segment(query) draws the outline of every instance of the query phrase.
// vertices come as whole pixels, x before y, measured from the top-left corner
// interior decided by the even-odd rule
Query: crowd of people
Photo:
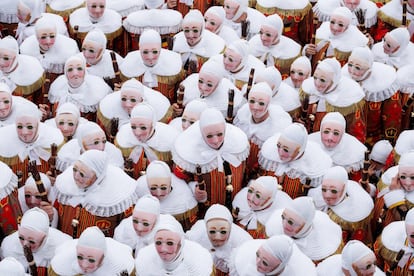
[[[1,0],[0,8],[0,275],[94,275],[98,276],[153,275],[221,275],[225,276],[284,275],[406,276],[414,273],[414,0],[145,0]]]

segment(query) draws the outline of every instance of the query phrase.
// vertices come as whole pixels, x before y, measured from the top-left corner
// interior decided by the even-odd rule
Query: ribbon
[[[208,150],[201,152],[201,155],[208,160],[211,160],[215,158],[217,161],[218,169],[220,172],[224,172],[224,169],[223,164],[224,160],[228,162],[235,167],[238,167],[241,163],[242,162],[233,155],[233,154],[226,152],[225,152],[221,149],[219,150]]]
[[[142,150],[144,150],[145,154],[149,161],[150,162],[156,160],[158,160],[158,158],[151,148],[146,144],[142,143],[138,143],[131,152],[129,156],[129,158],[131,158],[135,164],[137,163],[142,153]]]
[[[31,145],[26,145],[26,147],[18,153],[19,158],[22,163],[25,160],[27,156],[29,156],[29,160],[35,160],[37,165],[40,165],[41,163],[40,159],[47,161],[50,157],[51,156],[50,152],[49,152],[40,146],[38,146],[33,144]]]
[[[157,77],[156,75],[152,73],[152,69],[151,68],[147,68],[145,72],[143,77],[143,81],[144,85],[145,85],[151,88],[153,87],[157,87],[158,85]]]

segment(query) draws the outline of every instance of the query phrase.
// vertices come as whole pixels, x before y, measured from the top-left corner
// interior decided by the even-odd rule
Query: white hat
[[[57,30],[57,27],[55,22],[52,18],[48,17],[41,17],[36,21],[35,25],[35,29],[36,33],[40,30],[54,28],[56,34]]]
[[[41,180],[47,192],[50,190],[51,186],[51,182],[48,176],[45,174],[41,172],[39,172],[39,174],[41,178]],[[37,189],[37,186],[35,181],[32,175],[30,175],[25,182],[24,188],[25,187],[33,187]]]
[[[30,229],[30,230],[43,233],[47,235],[49,231],[49,223],[50,225],[49,217],[47,213],[41,209],[37,207],[35,207],[26,211],[23,215],[20,223],[20,227],[23,228]]]
[[[3,92],[8,93],[6,94],[12,95],[12,92],[10,88],[7,84],[0,82],[0,93]]]
[[[394,55],[400,53],[405,50],[408,46],[410,42],[410,34],[407,28],[403,27],[399,27],[394,29],[388,33],[392,38],[398,42],[399,46],[400,46],[398,50]]]
[[[171,178],[171,171],[169,167],[164,161],[155,160],[151,162],[150,163],[147,167],[146,172],[146,178],[148,179],[161,177],[159,178]]]
[[[304,56],[299,56],[301,57],[296,58],[292,64],[291,64],[290,68],[293,68],[295,66],[303,66],[307,71],[309,74],[311,71],[311,64],[310,59]]]
[[[20,276],[24,276],[26,275],[24,266],[13,257],[5,257],[0,263],[0,275],[5,275]]]
[[[96,226],[92,226],[87,228],[81,233],[81,234],[78,240],[77,245],[91,248],[99,249],[105,252],[107,247],[106,246],[106,239],[101,229]]]
[[[405,224],[408,225],[414,225],[414,208],[411,208],[407,213],[405,219]]]
[[[66,103],[59,104],[56,113],[56,115],[65,114],[72,114],[76,116],[78,119],[80,116],[80,112],[79,107],[74,104],[70,102],[64,102]]]
[[[334,58],[327,58],[318,63],[318,64],[316,68],[322,70],[322,71],[332,73],[333,75],[332,79],[333,83],[331,89],[334,89],[339,82],[341,77],[341,66],[339,62]]]
[[[218,62],[218,61],[210,59],[204,63],[200,69],[199,74],[203,73],[215,76],[216,77],[220,80],[222,79],[225,74],[224,68],[223,65]]]
[[[240,65],[233,71],[237,71],[243,67],[244,67],[248,59],[249,55],[249,46],[247,41],[243,39],[239,39],[234,41],[228,45],[227,49],[229,49],[235,52],[240,55],[242,59]]]
[[[37,107],[38,106],[34,106],[32,107],[25,107],[24,110],[20,109],[16,115],[15,120],[16,123],[21,117],[30,117],[38,119],[39,123],[40,122],[42,115],[40,111]]]
[[[293,212],[305,220],[305,224],[301,230],[293,237],[297,238],[300,238],[303,234],[307,232],[311,226],[312,226],[314,217],[316,212],[314,203],[312,198],[307,196],[302,196],[294,199],[291,203],[286,209],[287,209]]]
[[[143,118],[147,119],[152,120],[154,126],[156,122],[156,114],[154,108],[150,105],[146,103],[142,102],[143,103],[139,103],[132,109],[130,117],[133,118]]]
[[[77,61],[81,63],[83,69],[87,68],[86,67],[86,61],[83,55],[75,55],[68,58],[65,63],[64,68],[65,75],[67,74],[68,66],[72,61]],[[85,69],[85,73],[86,75],[86,71]]]
[[[280,265],[273,271],[267,274],[270,275],[274,275],[284,269],[288,263],[293,252],[293,243],[292,239],[285,235],[276,235],[267,239],[263,242],[262,247],[264,249],[275,257],[281,261]]]
[[[339,181],[345,185],[348,181],[348,174],[346,170],[341,166],[336,166],[329,168],[324,175],[323,179],[326,180],[335,180]]]
[[[270,200],[270,203],[274,202],[273,201],[273,199],[278,190],[278,182],[276,177],[270,176],[261,176],[254,180],[253,181],[258,184],[259,184],[267,190],[271,192],[272,192],[272,197],[271,195],[272,200]]]
[[[232,21],[236,21],[241,17],[243,13],[247,12],[248,4],[248,0],[230,0],[239,4],[239,6],[236,13],[235,14],[233,18],[231,18]]]
[[[0,39],[0,49],[6,49],[12,51],[17,55],[18,55],[19,51],[19,47],[18,43],[15,38],[9,35],[10,36],[7,36],[2,39]]]
[[[146,44],[157,44],[161,49],[161,37],[159,33],[155,30],[151,29],[146,29],[148,30],[144,30],[144,32],[140,35],[139,42],[139,46],[141,49],[143,45]]]
[[[199,122],[200,130],[201,130],[205,127],[211,125],[218,124],[222,123],[225,124],[225,120],[221,112],[215,108],[211,107],[206,109],[201,113]]]
[[[393,149],[393,147],[389,141],[387,140],[381,140],[377,142],[376,142],[373,147],[370,154],[370,159],[382,164],[385,164],[388,157],[391,153]]]
[[[223,219],[230,223],[231,226],[233,222],[233,218],[229,210],[224,206],[220,204],[214,204],[210,206],[206,212],[204,218],[205,223],[212,219]]]
[[[273,14],[266,17],[262,24],[262,26],[264,25],[277,30],[278,34],[278,36],[280,36],[282,35],[284,26],[283,21],[279,15],[277,14]]]
[[[83,151],[85,151],[86,150],[83,144],[84,141],[83,140],[86,136],[99,133],[101,134],[105,134],[104,130],[96,123],[92,122],[93,121],[89,121],[78,125],[80,126],[77,127],[75,138],[76,136],[78,143],[82,150]]]
[[[350,240],[345,246],[342,251],[342,267],[350,271],[352,275],[356,275],[356,273],[351,265],[356,262],[370,254],[374,254],[373,253],[365,244],[360,241],[356,240]]]
[[[158,216],[160,215],[160,204],[159,200],[155,197],[149,194],[147,194],[138,199],[134,208],[134,212],[139,212],[139,211],[147,213],[154,214]]]
[[[335,9],[334,9],[332,13],[331,14],[331,18],[334,15],[338,15],[345,18],[347,22],[346,21],[347,25],[349,25],[353,17],[353,15],[351,11],[346,7],[339,7]]]
[[[295,157],[298,158],[302,155],[306,148],[308,136],[307,130],[306,129],[302,124],[298,123],[293,123],[288,126],[281,132],[280,137],[282,137],[286,139],[299,145],[300,149],[298,155]]]
[[[266,68],[259,73],[256,77],[256,79],[260,79],[262,81],[266,81],[272,89],[273,94],[278,91],[279,88],[282,82],[282,77],[280,72],[276,67],[272,66]]]
[[[199,10],[195,9],[191,9],[184,17],[182,21],[181,26],[183,26],[189,23],[197,23],[201,24],[201,30],[200,32],[202,33],[205,26],[205,22],[204,18],[202,14]]]
[[[366,62],[366,65],[370,68],[372,67],[374,60],[374,55],[372,51],[367,47],[357,47],[353,49],[351,54],[348,60],[352,57],[358,58]]]
[[[182,241],[184,238],[184,231],[181,224],[171,215],[165,215],[158,225],[157,224],[156,231],[157,232],[161,230],[168,230],[177,234],[181,237]]]
[[[106,169],[108,165],[108,156],[106,152],[93,149],[89,150],[88,150],[81,154],[78,160],[84,164],[89,168],[95,172],[97,179],[97,183],[99,179],[100,181],[106,173]]]
[[[192,100],[188,103],[187,104],[184,109],[183,115],[189,112],[200,115],[204,110],[208,108],[208,106],[205,101],[203,101],[199,99],[196,99]]]
[[[265,95],[268,98],[269,102],[272,97],[272,91],[268,83],[266,82],[261,82],[254,84],[251,89],[249,95],[250,96],[256,93],[260,93]]]
[[[28,23],[32,23],[41,16],[42,12],[45,12],[43,3],[42,2],[44,1],[38,0],[19,0],[19,3],[23,4],[25,6],[30,9],[30,18]]]
[[[130,91],[132,90],[137,92],[143,99],[144,97],[144,87],[141,82],[135,79],[136,78],[131,78],[123,83],[120,90],[122,94],[122,92],[127,90]]]
[[[204,16],[208,13],[210,13],[217,16],[218,17],[223,21],[225,17],[225,12],[223,8],[224,7],[218,6],[211,6],[205,11]]]
[[[343,131],[345,131],[346,127],[346,122],[344,117],[341,113],[337,112],[328,112],[323,118],[320,125],[320,128],[321,130],[324,124],[329,122],[339,124],[342,128]]]
[[[104,33],[101,29],[97,28],[94,28],[88,32],[84,39],[84,42],[87,41],[95,42],[96,43],[103,49],[105,49],[107,44],[107,39]]]
[[[403,153],[400,158],[398,164],[399,167],[414,167],[414,150],[410,150],[410,151]]]

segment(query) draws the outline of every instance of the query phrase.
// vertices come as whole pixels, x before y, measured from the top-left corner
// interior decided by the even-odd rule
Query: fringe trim
[[[350,164],[345,165],[344,163],[344,165],[340,165],[340,166],[344,166],[348,173],[352,172],[356,172],[362,169],[363,169],[363,161],[357,161],[359,162],[355,162]]]
[[[172,153],[174,163],[176,163],[179,167],[188,172],[192,173],[196,173],[196,166],[199,165],[201,166],[201,172],[204,173],[208,173],[218,168],[217,162],[216,158],[212,158],[214,159],[208,163],[204,164],[194,164],[187,161],[180,157],[178,153],[175,150],[175,148],[173,148]],[[237,159],[241,162],[244,162],[247,158],[250,152],[250,148],[248,146],[243,152],[236,154],[234,154]]]
[[[105,117],[102,113],[98,107],[97,113],[96,111],[97,118],[104,127],[105,132],[109,132],[106,130],[110,130],[111,120]]]
[[[265,141],[262,140],[258,138],[254,135],[253,136],[249,138],[250,142],[256,145],[260,148],[261,148]]]
[[[392,263],[394,262],[398,254],[398,252],[393,251],[385,247],[383,243],[382,242],[382,238],[381,236],[378,240],[378,252],[381,257],[387,262],[391,264]]]
[[[69,25],[69,32],[71,36],[71,37],[75,37],[80,39],[83,40],[86,36],[89,33],[87,32],[75,32],[75,29],[74,31],[73,26]],[[121,26],[119,29],[111,33],[105,33],[105,35],[108,41],[111,41],[121,35],[123,31],[123,27]]]
[[[80,5],[76,7],[64,10],[62,11],[52,9],[48,3],[46,6],[46,12],[49,13],[60,15],[64,20],[66,22],[68,21],[70,14],[74,11],[78,9],[86,6],[86,4],[85,2]]]
[[[18,185],[18,180],[17,176],[13,173],[10,180],[8,184],[1,188],[0,194],[0,198],[4,198],[9,195],[16,189],[17,189]]]
[[[322,22],[329,21],[330,19],[330,14],[328,14],[324,13],[320,10],[318,5],[315,5],[313,8],[314,15],[316,15],[319,21]]]
[[[139,196],[134,192],[128,197],[122,201],[115,204],[111,206],[97,206],[89,204],[88,203],[82,207],[87,211],[93,215],[97,216],[106,217],[117,215],[122,213],[128,209],[135,204]],[[57,199],[61,204],[66,205],[70,205],[69,201],[72,196],[63,194],[57,191]]]
[[[372,218],[373,218],[374,210],[372,210],[370,214],[365,218],[359,221],[355,222],[346,221],[335,213],[331,208],[328,212],[329,217],[336,223],[341,226],[342,229],[346,231],[351,231],[353,232],[359,229],[367,229],[368,225],[369,225]]]
[[[362,85],[362,87],[366,95],[365,98],[366,101],[375,102],[381,102],[390,98],[399,90],[400,86],[397,82],[394,82],[391,86],[383,90],[379,91],[370,91],[366,90]],[[413,86],[413,90],[414,92],[414,88]]]
[[[17,18],[16,14],[10,14],[4,13],[0,13],[0,22],[1,22],[9,24],[15,24],[19,22],[18,18]]]
[[[130,33],[136,34],[140,34],[144,31],[150,28],[154,29],[160,33],[160,35],[173,34],[174,34],[178,33],[181,29],[181,23],[178,24],[173,26],[159,26],[153,25],[149,26],[147,25],[143,26],[139,26],[131,25],[128,21],[124,21],[123,25],[126,30]]]
[[[45,73],[43,73],[43,75],[35,82],[30,85],[26,86],[21,86],[17,85],[16,89],[14,90],[14,94],[19,95],[28,96],[32,94],[41,88],[44,82],[45,78]]]
[[[346,62],[351,54],[353,52],[347,52],[341,51],[335,48],[334,49],[334,55],[335,57],[339,62],[344,61]]]
[[[1,161],[9,166],[12,166],[17,164],[21,161],[20,160],[18,156],[17,154],[16,156],[10,157],[8,157],[0,156],[0,161]]]
[[[385,14],[382,10],[378,10],[378,14],[377,15],[378,19],[382,20],[382,21],[391,25],[394,27],[400,27],[402,24],[402,20],[400,19],[396,19],[392,17]],[[410,19],[409,21],[407,17],[407,27],[410,23]]]
[[[127,9],[120,10],[116,10],[122,17],[123,18],[127,17],[130,13],[144,9],[144,5],[138,5],[136,6],[127,8]]]
[[[308,14],[312,7],[313,6],[309,3],[302,9],[288,9],[288,10],[275,7],[265,7],[261,6],[258,4],[256,4],[256,9],[261,12],[267,14],[273,14],[277,13],[282,19],[285,17],[293,17],[295,18],[295,22],[299,22]]]
[[[401,93],[408,94],[413,94],[414,92],[414,85],[401,84],[399,87]]]
[[[66,162],[59,159],[57,159],[56,162],[56,169],[61,172],[62,172],[72,164],[70,162]]]
[[[59,74],[59,75],[64,73],[64,64],[49,63],[47,66],[47,67],[46,71],[51,73],[58,74]]]
[[[340,113],[344,116],[346,116],[352,113],[354,113],[358,110],[364,109],[363,108],[365,104],[365,100],[363,98],[362,100],[349,106],[345,107],[340,107],[331,105],[327,100],[326,103],[326,112],[336,112],[336,111]]]
[[[195,206],[195,207],[184,212],[184,213],[176,214],[172,215],[180,222],[184,222],[187,219],[189,219],[197,215],[198,209],[198,205]]]
[[[178,74],[170,76],[161,76],[157,75],[157,79],[158,83],[169,85],[174,85],[179,82],[183,79],[185,75],[185,71],[182,69]],[[121,73],[120,74],[121,81],[124,82],[132,78],[134,78],[140,81],[139,78],[141,76],[128,77]]]
[[[296,58],[300,56],[300,53],[299,55],[288,59],[279,59],[274,57],[275,62],[275,66],[282,69],[285,68],[290,68],[291,64],[295,61]]]

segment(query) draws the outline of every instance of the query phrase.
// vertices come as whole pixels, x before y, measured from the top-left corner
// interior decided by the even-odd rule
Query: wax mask
[[[274,256],[269,252],[262,247],[261,247],[257,250],[256,255],[256,268],[259,273],[261,273],[265,274],[271,272],[277,268],[281,263],[281,260],[280,260]]]
[[[37,30],[36,34],[37,40],[38,40],[40,49],[45,52],[52,48],[55,43],[56,39],[56,28],[52,27],[47,27],[49,28],[45,28]]]
[[[290,76],[293,84],[295,88],[300,88],[304,80],[308,78],[310,75],[310,71],[304,65],[300,64],[296,64],[294,65],[292,64],[290,71]]]
[[[405,227],[408,240],[411,246],[414,246],[414,225],[405,223]]]
[[[157,215],[152,213],[142,212],[144,211],[134,211],[132,217],[133,228],[138,236],[143,237],[150,233],[153,229],[156,223],[157,219]]]
[[[160,257],[164,262],[170,262],[174,260],[179,252],[181,245],[181,239],[179,235],[179,234],[173,232],[168,230],[161,230],[156,233],[154,238],[156,250]]]
[[[279,34],[277,30],[276,29],[266,25],[261,26],[259,33],[263,46],[267,47],[271,47],[273,45],[277,44],[277,43],[279,39]]]
[[[217,33],[223,21],[222,20],[220,17],[212,13],[208,12],[206,12],[204,16],[205,22],[205,29],[206,29],[214,33]]]
[[[240,6],[236,1],[232,0],[225,0],[223,4],[225,12],[225,17],[230,20],[234,18],[235,19],[238,19],[233,17],[236,15],[236,14]]]
[[[16,122],[17,134],[20,140],[25,143],[30,143],[34,142],[37,138],[38,134],[38,127],[39,123],[38,119],[33,117],[27,116],[23,116],[18,118],[17,117]]]
[[[191,125],[195,122],[199,120],[200,114],[195,113],[184,110],[182,117],[182,129],[185,130]]]
[[[247,195],[247,201],[250,208],[255,211],[263,209],[263,208],[271,199],[272,195],[272,191],[269,190],[264,187],[259,183],[255,181],[253,181],[248,188]]]
[[[357,261],[352,264],[352,266],[354,270],[357,274],[359,276],[372,276],[375,274],[376,264],[376,258],[374,253],[371,253]]]
[[[82,142],[85,149],[86,150],[96,149],[97,150],[104,151],[106,142],[107,142],[105,133],[103,132],[105,131],[98,131],[98,132],[87,135],[83,137]]]
[[[383,50],[385,54],[390,55],[396,52],[397,52],[400,47],[400,46],[397,40],[395,40],[392,36],[387,33],[384,37],[383,42]]]
[[[282,136],[278,140],[277,144],[277,148],[279,156],[282,162],[289,162],[295,159],[297,156],[300,150],[300,145],[287,139]]]
[[[96,65],[102,58],[105,49],[100,45],[96,42],[87,40],[83,42],[82,47],[82,53],[85,59],[87,64],[92,65]]]
[[[23,227],[19,227],[18,232],[19,239],[22,246],[28,246],[31,250],[32,252],[36,252],[42,244],[44,239],[46,236],[46,234],[42,232]]]
[[[345,7],[346,7],[352,11],[354,11],[359,5],[361,1],[362,0],[344,0],[344,3]]]
[[[140,92],[139,92],[135,90],[122,90],[120,95],[121,99],[121,105],[124,110],[129,114],[130,114],[132,110],[137,104],[142,102],[143,100],[142,96],[141,96]]]
[[[334,14],[336,15],[332,15],[330,19],[330,29],[331,33],[335,36],[342,34],[348,27],[349,23],[349,20],[346,18],[342,16],[338,15]]]
[[[0,71],[7,74],[8,73],[9,73],[16,68],[13,66],[14,62],[17,57],[15,52],[7,49],[1,48],[0,51]]]
[[[195,46],[201,39],[202,23],[194,22],[187,22],[182,26],[184,34],[184,35],[189,46]]]
[[[130,119],[132,131],[135,136],[140,142],[145,143],[152,136],[153,132],[153,123],[151,119],[143,118],[132,118]]]
[[[69,85],[74,88],[76,88],[80,86],[84,81],[85,75],[85,70],[84,66],[80,60],[75,59],[69,62],[66,67],[66,76],[68,80]]]
[[[76,248],[77,259],[79,267],[81,268],[82,272],[86,274],[95,272],[100,266],[102,263],[104,256],[104,251],[101,249],[89,247],[78,245]]]
[[[283,229],[285,234],[291,237],[294,236],[298,233],[299,233],[306,223],[304,219],[300,216],[294,212],[288,209],[285,209],[281,215],[282,219],[282,223]]]
[[[208,144],[207,145],[214,149],[218,150],[222,145],[224,141],[225,129],[225,124],[223,123],[217,123],[219,124],[214,124],[206,126],[202,129],[202,133],[204,141]]]
[[[55,118],[56,126],[59,128],[65,138],[66,137],[73,136],[76,130],[78,123],[78,118],[74,114],[68,113],[64,113],[57,115]]]
[[[156,43],[147,43],[143,45],[141,45],[140,52],[143,62],[146,66],[151,67],[157,64],[160,55],[161,49],[161,45]]]
[[[369,66],[366,61],[356,57],[351,56],[348,60],[348,71],[350,75],[355,81],[359,81],[363,80],[366,76],[367,71],[370,69]]]
[[[93,19],[98,19],[102,17],[105,11],[106,1],[107,0],[88,0],[87,3],[87,7],[89,14],[89,16]]]
[[[95,172],[86,165],[83,163],[79,161],[75,161],[74,165],[73,166],[73,177],[76,184],[80,189],[86,189],[90,186],[96,181],[97,177]]]
[[[0,119],[4,119],[8,117],[10,115],[12,108],[12,96],[6,92],[0,92]]]
[[[409,166],[411,167],[405,166],[403,167],[399,167],[398,174],[399,180],[401,184],[405,191],[410,192],[414,190],[414,166]]]
[[[339,124],[334,122],[325,122],[321,127],[321,132],[320,130],[321,136],[321,140],[324,146],[328,149],[332,149],[336,147],[340,142],[345,131],[342,125]]]
[[[321,186],[322,194],[323,198],[327,205],[330,206],[334,206],[339,203],[345,190],[345,184],[342,182],[338,180],[334,179],[324,179],[322,183],[322,188]]]
[[[234,72],[238,68],[241,63],[243,57],[238,53],[231,49],[229,49],[227,48],[223,54],[223,61],[225,70],[229,71],[230,72]]]
[[[259,91],[254,91],[250,93],[249,92],[248,102],[250,111],[255,122],[263,121],[264,119],[268,117],[268,108],[270,101],[270,96],[266,94]]]
[[[314,78],[314,84],[319,93],[324,93],[332,86],[333,82],[333,72],[328,72],[323,70],[319,68],[316,68],[316,69],[313,76]]]
[[[28,23],[30,21],[31,17],[31,13],[30,8],[25,5],[19,1],[18,5],[17,6],[17,17],[20,22],[24,24]]]
[[[214,247],[220,247],[224,245],[227,241],[230,236],[230,234],[231,226],[229,222],[223,219],[219,218],[215,219],[211,219],[206,223],[206,227],[208,236],[211,243]]]
[[[152,178],[147,178],[148,187],[150,191],[151,195],[157,198],[161,201],[165,199],[169,194],[171,191],[171,178],[169,177],[156,177]]]
[[[206,97],[213,93],[216,89],[220,81],[220,78],[209,73],[205,72],[200,72],[199,75],[198,86],[200,93],[201,97]]]
[[[37,188],[37,187],[29,185],[25,185],[24,188],[25,202],[29,209],[36,207],[40,207],[41,200],[41,196]]]

